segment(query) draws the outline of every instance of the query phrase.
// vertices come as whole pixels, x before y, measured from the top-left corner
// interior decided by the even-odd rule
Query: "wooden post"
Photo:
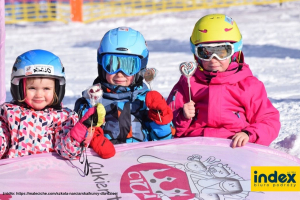
[[[83,0],[70,0],[71,12],[71,21],[76,22],[81,22],[83,21],[82,10]]]

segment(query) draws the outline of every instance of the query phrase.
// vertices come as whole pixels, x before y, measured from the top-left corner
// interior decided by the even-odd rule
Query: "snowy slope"
[[[9,93],[11,68],[16,57],[27,50],[40,48],[51,51],[60,57],[66,69],[67,79],[66,96],[64,100],[65,105],[72,108],[76,99],[81,95],[81,91],[91,84],[97,73],[96,50],[104,33],[110,29],[122,26],[129,26],[141,32],[147,40],[150,52],[148,67],[155,67],[159,72],[156,80],[152,83],[152,87],[162,93],[165,98],[179,78],[178,66],[181,62],[194,60],[189,49],[189,38],[197,20],[206,14],[217,13],[223,13],[232,17],[237,23],[243,36],[244,44],[243,51],[245,55],[245,60],[250,66],[255,76],[264,82],[269,97],[276,108],[280,111],[282,127],[278,138],[270,146],[300,157],[300,108],[299,104],[300,98],[300,13],[300,2],[292,2],[281,5],[276,4],[261,6],[248,6],[201,10],[186,12],[170,13],[128,18],[109,19],[89,24],[72,23],[67,25],[57,23],[6,25],[6,78],[7,100],[11,98]]]

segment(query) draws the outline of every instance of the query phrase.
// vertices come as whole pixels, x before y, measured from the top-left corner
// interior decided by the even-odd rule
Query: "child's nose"
[[[43,91],[41,90],[37,90],[36,95],[34,96],[41,97],[43,95]]]
[[[119,73],[118,71],[116,75],[119,76],[124,76],[123,72],[119,71]]]

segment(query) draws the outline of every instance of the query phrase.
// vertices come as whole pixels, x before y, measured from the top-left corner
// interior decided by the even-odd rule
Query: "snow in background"
[[[52,52],[60,57],[66,69],[67,81],[66,94],[63,102],[65,106],[73,108],[76,99],[81,96],[81,91],[90,86],[97,75],[97,60],[96,56],[97,48],[103,35],[109,30],[121,26],[128,26],[141,32],[147,41],[150,52],[148,67],[154,67],[159,71],[157,77],[152,84],[153,89],[159,91],[166,99],[174,84],[178,81],[180,74],[178,67],[181,62],[194,60],[189,48],[189,39],[196,21],[206,14],[221,13],[230,16],[236,21],[243,36],[245,61],[249,64],[254,75],[264,83],[269,97],[273,104],[280,112],[281,128],[279,136],[270,146],[300,158],[300,71],[300,2],[289,2],[281,5],[277,4],[258,6],[245,6],[172,13],[159,14],[136,17],[109,19],[103,20],[89,24],[73,23],[68,24],[52,23],[30,23],[14,25],[6,25],[6,52],[5,56],[7,101],[11,100],[10,89],[10,75],[13,64],[17,56],[31,49],[44,49]]]

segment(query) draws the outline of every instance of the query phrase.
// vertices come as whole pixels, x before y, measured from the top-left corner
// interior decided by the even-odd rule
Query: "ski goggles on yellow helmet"
[[[214,43],[202,44],[194,45],[191,43],[192,52],[196,55],[196,57],[200,59],[200,60],[209,61],[214,57],[215,57],[219,60],[225,60],[231,57],[234,53],[239,51],[241,50],[243,45],[242,42],[242,38],[239,42],[233,43],[233,44],[228,42],[218,43]]]
[[[121,71],[122,72],[126,75],[129,76],[135,75],[137,73],[141,70],[141,59],[139,56],[133,55],[112,54],[111,54],[104,54],[102,57],[102,66],[103,68],[107,73],[112,75]]]

